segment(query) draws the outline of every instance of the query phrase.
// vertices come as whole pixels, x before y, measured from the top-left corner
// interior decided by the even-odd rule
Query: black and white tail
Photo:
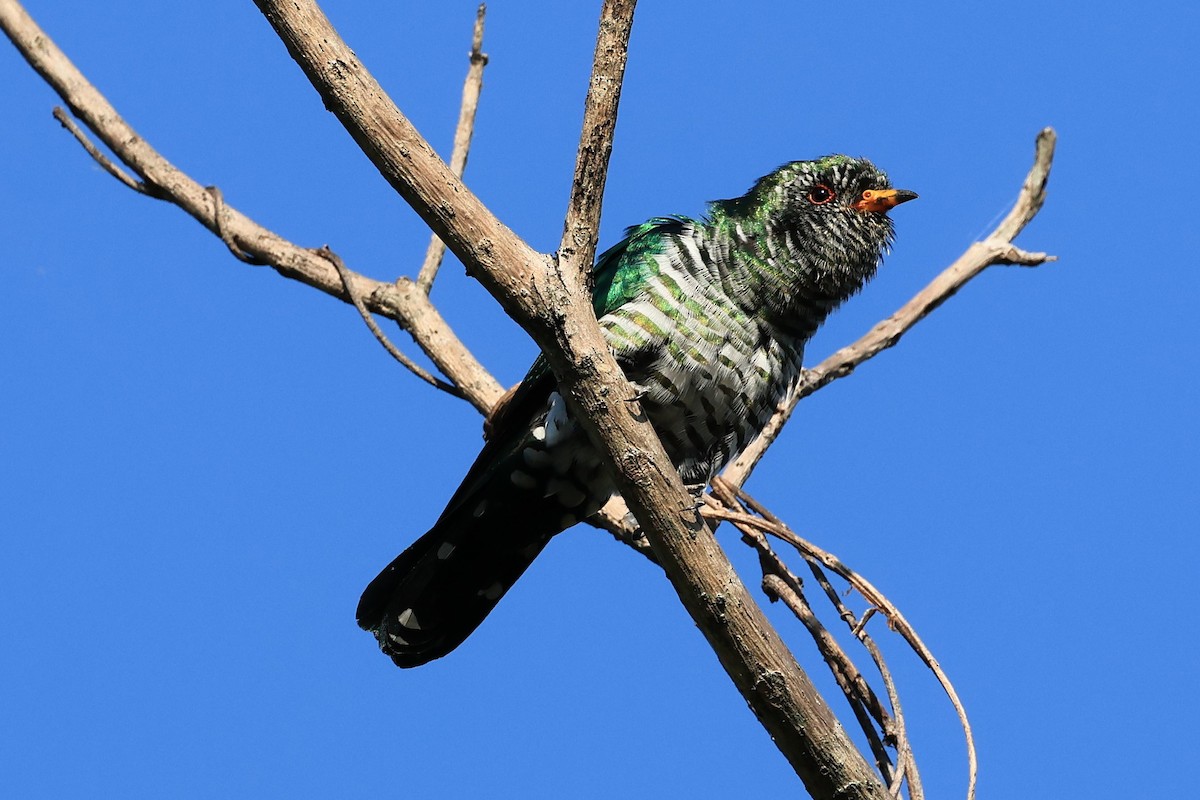
[[[367,586],[357,608],[357,624],[375,634],[382,650],[400,667],[415,667],[450,653],[471,634],[530,565],[555,532],[537,527],[529,515],[501,520],[485,509],[480,517],[448,515],[400,555]]]

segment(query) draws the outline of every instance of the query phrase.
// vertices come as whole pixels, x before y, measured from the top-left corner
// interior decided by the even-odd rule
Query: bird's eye
[[[807,195],[807,199],[815,205],[820,205],[825,204],[834,199],[835,194],[827,185],[821,184],[812,188]]]

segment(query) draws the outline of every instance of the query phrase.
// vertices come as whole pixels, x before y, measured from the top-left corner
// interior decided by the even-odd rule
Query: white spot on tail
[[[447,560],[456,548],[456,546],[449,542],[444,542],[439,548],[436,555],[438,560]]]
[[[410,608],[400,613],[398,620],[399,624],[404,627],[411,630],[421,630],[421,627],[416,617],[414,610]]]
[[[482,516],[486,512],[487,504],[486,498],[477,505],[473,512],[473,516],[477,518]]]
[[[504,586],[499,582],[495,582],[477,594],[489,600],[496,600],[504,593]]]

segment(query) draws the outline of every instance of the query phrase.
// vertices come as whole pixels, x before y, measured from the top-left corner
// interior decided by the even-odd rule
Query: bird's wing
[[[647,281],[658,273],[659,265],[655,259],[665,248],[668,237],[681,234],[693,221],[684,217],[659,217],[627,229],[625,238],[599,256],[593,271],[593,307],[598,319],[603,320],[604,316],[639,297]]]
[[[656,275],[659,267],[655,257],[663,251],[667,237],[679,234],[694,221],[683,217],[659,217],[628,229],[625,237],[598,257],[593,272],[593,309],[603,328],[605,324],[605,316],[639,297],[647,280]],[[555,380],[544,356],[539,355],[522,381],[505,394],[484,425],[488,441],[503,441],[522,436],[531,426],[531,420],[545,409],[549,396],[555,389]],[[613,353],[624,370],[638,365],[645,349],[624,349],[616,347]]]

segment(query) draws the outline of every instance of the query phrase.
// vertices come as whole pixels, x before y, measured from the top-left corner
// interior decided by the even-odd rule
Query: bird
[[[752,442],[801,375],[804,346],[829,314],[873,278],[895,235],[888,210],[917,197],[915,192],[893,188],[886,174],[864,159],[833,155],[788,163],[761,178],[740,198],[710,202],[703,217],[661,216],[627,229],[624,239],[598,257],[591,274],[593,306],[604,337],[683,482],[699,492],[720,469]],[[489,415],[485,445],[433,527],[390,563],[364,590],[357,609],[357,625],[374,634],[381,650],[400,668],[416,667],[446,655],[459,646],[481,623],[555,535],[597,511],[616,490],[608,469],[575,420],[544,358],[539,356],[526,376]]]

